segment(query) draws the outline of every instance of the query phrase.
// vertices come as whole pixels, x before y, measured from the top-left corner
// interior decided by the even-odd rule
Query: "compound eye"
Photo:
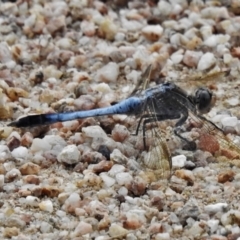
[[[196,91],[195,96],[195,102],[197,106],[198,111],[202,114],[209,112],[215,103],[215,98],[213,98],[213,94],[212,93],[209,89],[205,88],[200,88]]]

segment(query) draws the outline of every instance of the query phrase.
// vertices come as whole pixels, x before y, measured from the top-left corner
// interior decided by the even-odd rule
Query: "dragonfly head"
[[[211,91],[207,88],[201,87],[200,89],[199,87],[195,93],[195,95],[194,100],[197,107],[198,112],[201,114],[203,114],[209,112],[214,105],[216,101],[216,98]]]

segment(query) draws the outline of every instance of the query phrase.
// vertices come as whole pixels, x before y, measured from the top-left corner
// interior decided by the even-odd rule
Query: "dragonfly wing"
[[[225,134],[223,130],[216,126],[215,124],[201,116],[197,116],[197,115],[190,112],[190,116],[191,118],[194,122],[198,122],[200,125],[199,144],[199,148],[205,151],[208,151],[215,155],[217,158],[221,156],[221,158],[225,156],[227,160],[234,160],[238,159],[238,163],[239,162],[240,156],[240,147],[235,144],[233,140]]]
[[[172,164],[170,152],[167,145],[166,139],[162,133],[161,123],[157,119],[156,112],[149,110],[155,108],[147,106],[146,110],[148,118],[144,120],[149,122],[145,125],[143,120],[143,128],[145,147],[147,151],[143,156],[142,163],[141,163],[143,170],[152,172],[155,176],[155,180],[163,179],[165,180],[170,178],[171,174]]]
[[[142,168],[144,169],[152,172],[156,178],[156,180],[163,179],[169,179],[171,176],[171,172],[172,164],[169,150],[165,140],[161,135],[161,131],[160,127],[155,125],[156,126],[150,126],[150,130],[148,130],[148,132],[146,136],[147,140],[145,141],[151,143],[151,145],[149,146],[147,154],[145,154],[142,164]]]
[[[151,64],[150,64],[143,73],[137,83],[134,89],[130,95],[129,97],[133,96],[137,96],[139,94],[147,88],[149,83],[150,77],[152,66]]]

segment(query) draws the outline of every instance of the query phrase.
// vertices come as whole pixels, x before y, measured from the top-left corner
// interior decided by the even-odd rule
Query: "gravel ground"
[[[190,91],[203,84],[215,92],[216,104],[206,116],[228,133],[236,145],[240,146],[239,94],[240,46],[240,2],[236,0],[215,1],[187,0],[110,1],[78,0],[55,1],[35,0],[29,1],[19,0],[15,2],[0,2],[0,114],[1,121],[0,138],[0,239],[94,239],[98,240],[117,239],[133,240],[138,239],[210,239],[215,240],[240,239],[240,183],[240,148],[232,152],[230,148],[221,151],[215,148],[216,138],[199,139],[199,149],[194,152],[182,150],[182,142],[172,134],[173,121],[162,123],[162,131],[166,136],[172,155],[173,166],[171,179],[157,179],[144,171],[135,172],[134,167],[138,162],[138,157],[143,148],[140,137],[131,136],[136,120],[120,115],[84,119],[25,129],[6,127],[10,121],[29,114],[84,110],[105,107],[126,97],[131,91],[148,65],[152,63],[151,84],[171,81]],[[188,136],[198,135],[190,130],[194,124],[189,120],[186,127]]]

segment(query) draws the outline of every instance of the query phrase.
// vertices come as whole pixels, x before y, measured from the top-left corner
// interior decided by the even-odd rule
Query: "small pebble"
[[[6,182],[11,182],[17,179],[20,179],[22,175],[21,174],[21,173],[18,169],[14,168],[12,169],[8,172],[6,173],[5,178]]]
[[[131,174],[127,172],[120,172],[122,173],[117,173],[115,177],[118,184],[121,185],[125,185],[129,183],[133,180],[133,178]]]
[[[186,156],[184,155],[178,155],[173,157],[172,158],[172,164],[173,168],[177,169],[178,168],[183,168],[185,166],[186,160]]]
[[[116,181],[115,180],[115,179],[109,176],[105,173],[101,173],[100,176],[103,181],[104,184],[106,188],[108,188],[114,185]]]
[[[33,163],[29,162],[24,164],[19,168],[21,169],[19,169],[22,175],[38,175],[39,171],[40,171],[40,167],[37,165]]]
[[[199,52],[187,50],[184,55],[183,58],[183,63],[190,67],[197,67],[200,59],[203,54],[202,52]]]
[[[231,209],[232,210],[230,210],[226,213],[224,213],[221,217],[221,222],[223,225],[224,226],[237,224],[239,222],[240,218],[240,211]]]
[[[208,70],[209,69],[216,64],[216,59],[214,55],[212,53],[208,52],[209,53],[204,53],[206,54],[202,55],[198,63],[197,68],[200,71]]]
[[[175,175],[179,178],[186,180],[189,184],[193,185],[195,179],[193,174],[192,171],[184,169],[179,169],[181,170],[176,170]]]
[[[14,227],[6,227],[5,229],[4,227],[3,236],[7,238],[11,238],[15,236],[18,236],[20,232],[20,230],[18,228]]]
[[[101,127],[99,126],[89,126],[91,127],[86,127],[82,128],[82,132],[88,137],[95,138],[107,139],[108,137]]]
[[[3,163],[7,160],[11,159],[12,157],[11,152],[10,152],[8,147],[3,145],[1,145],[0,148],[0,162]]]
[[[236,127],[236,126],[238,122],[238,121],[237,117],[224,117],[221,121],[221,122],[224,128],[225,127]]]
[[[39,203],[39,208],[43,211],[45,211],[51,213],[53,212],[53,204],[51,200],[46,200]]]
[[[25,159],[28,155],[28,149],[25,147],[19,146],[21,147],[15,148],[12,152],[12,156],[15,158],[21,158]]]
[[[43,233],[51,233],[53,230],[53,226],[47,222],[45,222],[43,221],[40,226],[40,231]]]
[[[227,203],[217,203],[215,204],[211,204],[204,207],[204,210],[210,214],[214,214],[218,212],[223,212],[227,209],[228,205]]]
[[[142,33],[145,38],[151,41],[158,41],[160,38],[163,32],[163,28],[159,25],[149,25],[147,26],[142,29]]]
[[[97,71],[95,79],[98,82],[105,82],[107,83],[116,82],[117,79],[119,74],[119,67],[116,63],[112,62],[109,63]]]
[[[225,171],[219,174],[218,177],[218,182],[220,183],[224,183],[229,181],[229,182],[233,181],[235,174],[232,170],[229,170]]]
[[[29,206],[33,207],[37,207],[39,205],[40,201],[37,197],[31,196],[27,196],[26,199],[26,204]]]
[[[57,159],[60,162],[70,164],[75,164],[79,162],[80,160],[80,153],[76,145],[70,145],[66,146],[66,147],[62,149],[62,151],[58,154]]]
[[[158,233],[157,235],[156,233],[155,239],[158,240],[170,240],[171,238],[169,233]]]
[[[207,221],[207,224],[210,228],[212,234],[216,232],[218,228],[219,224],[219,220],[215,219],[211,219]]]
[[[117,173],[124,172],[125,171],[125,167],[122,165],[118,164],[114,164],[112,168],[110,169],[108,173],[109,173],[110,176],[114,177]]]
[[[112,223],[109,229],[109,234],[112,238],[117,237],[122,237],[126,236],[126,235],[128,232],[128,230],[115,223]]]
[[[79,222],[75,229],[71,234],[71,236],[70,234],[71,238],[76,237],[82,237],[80,236],[90,233],[94,232],[93,231],[92,226],[90,224],[83,221]]]
[[[49,145],[49,143],[42,139],[36,138],[32,141],[32,143],[31,148],[30,148],[33,153],[41,151],[46,151],[51,149],[51,145]]]

